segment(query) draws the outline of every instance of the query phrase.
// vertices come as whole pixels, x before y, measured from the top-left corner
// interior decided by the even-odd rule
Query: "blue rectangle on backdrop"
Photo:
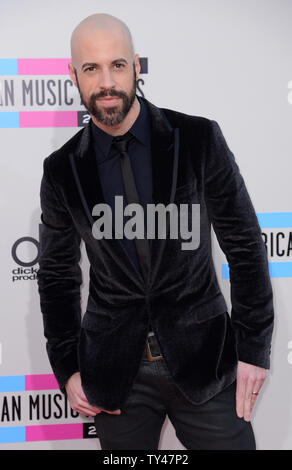
[[[21,391],[25,391],[25,377],[24,375],[20,375],[18,376],[1,376],[0,379],[0,392],[6,392]]]
[[[269,264],[270,272],[270,276],[275,278],[278,277],[284,277],[282,278],[288,277],[292,277],[292,262],[272,262],[270,263]]]
[[[258,213],[257,216],[259,224],[261,228],[279,228],[292,227],[292,212],[273,212],[269,213]]]
[[[17,112],[0,112],[0,128],[18,128],[19,126],[19,113]]]
[[[21,442],[25,442],[25,426],[19,426],[15,427],[4,427],[0,428],[0,443],[10,443]]]
[[[0,61],[0,75],[16,75],[18,74],[17,63],[17,59],[9,59],[1,58]]]
[[[271,278],[281,278],[292,277],[292,262],[270,262],[268,263],[269,269],[269,273]],[[221,273],[222,275],[222,279],[229,279],[229,265],[225,263],[226,264],[222,264],[222,269]]]

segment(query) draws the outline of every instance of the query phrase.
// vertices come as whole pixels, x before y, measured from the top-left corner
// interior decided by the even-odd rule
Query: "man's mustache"
[[[118,97],[123,98],[127,96],[126,93],[125,93],[121,91],[111,90],[109,91],[102,91],[98,93],[94,94],[91,95],[91,100],[93,100],[101,98],[117,96]]]

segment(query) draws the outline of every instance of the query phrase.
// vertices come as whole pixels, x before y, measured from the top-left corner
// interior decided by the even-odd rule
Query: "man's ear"
[[[137,81],[139,76],[139,75],[141,68],[139,57],[139,55],[137,54],[135,54],[135,63],[136,77]]]
[[[70,77],[76,87],[77,87],[77,83],[75,73],[74,68],[72,64],[73,63],[68,63],[68,66]]]

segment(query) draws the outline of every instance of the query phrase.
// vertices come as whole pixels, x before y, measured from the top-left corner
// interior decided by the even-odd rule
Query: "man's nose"
[[[104,70],[102,70],[100,76],[100,82],[99,84],[101,88],[110,88],[114,86],[115,84],[110,70],[106,69]]]

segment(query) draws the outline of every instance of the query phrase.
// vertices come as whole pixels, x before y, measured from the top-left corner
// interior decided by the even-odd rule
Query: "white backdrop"
[[[136,51],[148,66],[140,77],[139,90],[156,105],[217,120],[243,174],[266,240],[274,293],[276,318],[272,349],[271,368],[253,413],[253,422],[258,449],[292,449],[292,327],[291,304],[292,280],[291,133],[292,111],[292,4],[291,0],[151,0],[141,2],[130,0],[69,0],[42,2],[35,0],[2,1],[0,23],[0,51],[1,221],[1,287],[0,374],[0,449],[99,449],[99,441],[92,438],[92,420],[81,416],[71,416],[69,407],[56,387],[46,353],[36,280],[40,216],[39,191],[43,159],[78,131],[77,112],[82,110],[76,90],[72,87],[63,62],[70,57],[70,33],[82,19],[91,14],[101,12],[113,14],[127,23],[133,35]],[[221,274],[226,260],[214,236],[214,259],[220,285],[230,308],[229,280]],[[159,449],[184,449],[167,417],[162,431]],[[82,264],[84,279],[82,291],[83,312],[86,300],[88,284],[88,264],[83,250]]]

